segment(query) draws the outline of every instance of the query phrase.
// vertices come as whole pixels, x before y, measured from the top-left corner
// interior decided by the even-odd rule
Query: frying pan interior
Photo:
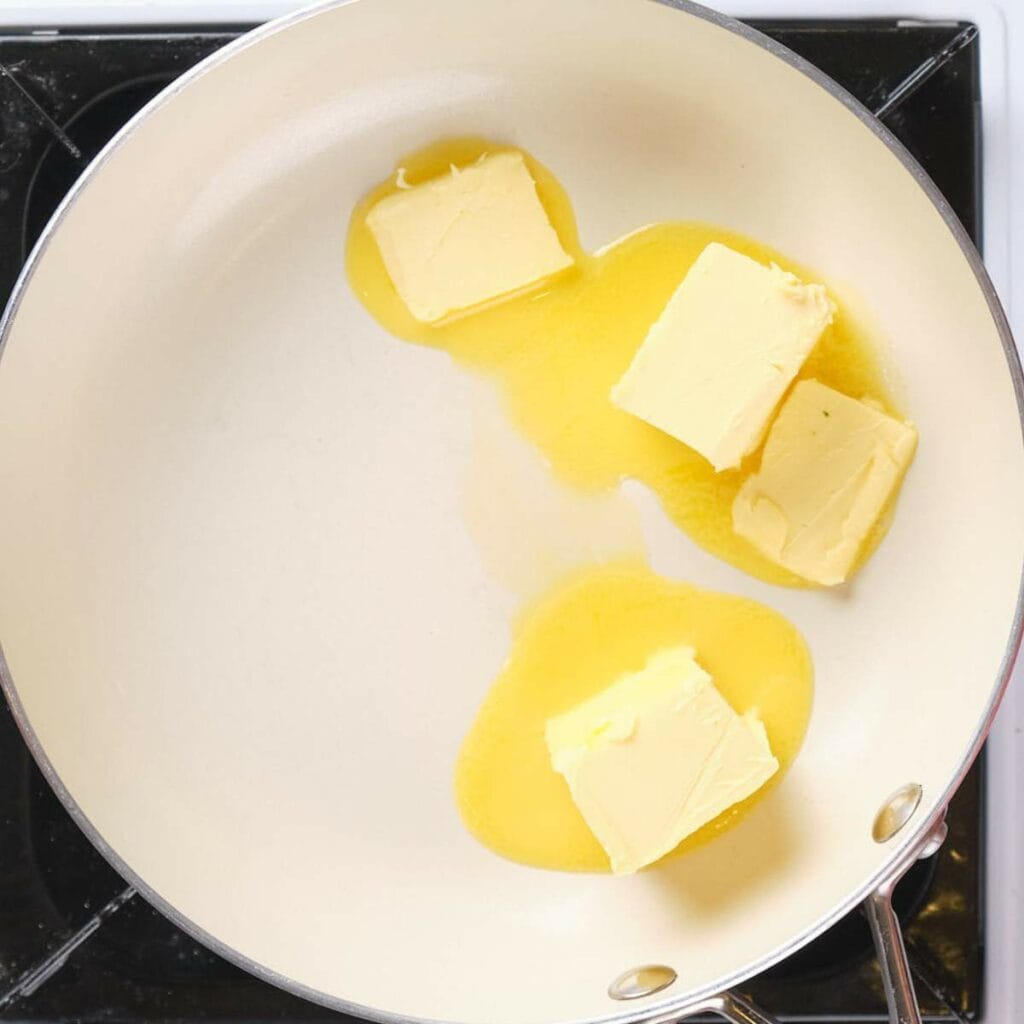
[[[86,827],[163,908],[228,955],[317,998],[380,1015],[525,1024],[621,1015],[605,988],[626,967],[670,964],[680,978],[665,994],[627,1007],[634,1016],[719,988],[780,956],[853,903],[936,811],[977,745],[1007,666],[1024,544],[1024,475],[1017,404],[998,313],[977,264],[912,171],[857,113],[791,64],[696,10],[628,0],[520,0],[515,4],[362,0],[293,19],[247,40],[174,87],[105,154],[47,236],[10,320],[0,375],[0,440],[5,494],[0,534],[0,627],[11,695],[36,748]],[[584,244],[591,250],[645,223],[672,218],[713,222],[761,239],[816,270],[884,343],[922,440],[890,534],[848,593],[796,592],[759,583],[698,550],[663,518],[651,497],[630,486],[653,567],[668,575],[762,600],[788,615],[805,634],[816,662],[816,704],[806,745],[788,777],[738,828],[696,852],[630,879],[521,868],[486,851],[461,828],[452,797],[453,758],[487,685],[505,658],[517,602],[488,571],[464,526],[463,491],[481,405],[495,404],[490,386],[456,369],[444,355],[389,338],[348,291],[342,253],[352,204],[408,150],[454,134],[480,134],[523,146],[554,171],[573,200]],[[909,781],[925,791],[911,828],[885,847],[871,841],[870,824],[884,797]]]

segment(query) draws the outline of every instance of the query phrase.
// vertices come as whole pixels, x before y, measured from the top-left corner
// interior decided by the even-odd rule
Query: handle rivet
[[[872,838],[879,843],[885,843],[901,831],[911,818],[921,802],[923,791],[922,786],[916,783],[902,786],[890,795],[877,813],[872,826]]]
[[[654,994],[670,986],[677,978],[676,972],[670,967],[663,965],[645,965],[625,971],[612,982],[608,989],[608,995],[614,1000],[631,1000]]]

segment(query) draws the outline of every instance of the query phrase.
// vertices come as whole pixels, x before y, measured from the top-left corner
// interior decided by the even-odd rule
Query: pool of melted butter
[[[708,243],[716,240],[765,263],[772,261],[809,282],[817,277],[759,242],[707,224],[665,222],[645,227],[592,256],[581,250],[570,200],[550,171],[524,152],[545,210],[576,265],[523,293],[432,325],[421,324],[411,316],[393,287],[364,217],[375,202],[399,189],[394,175],[365,196],[352,213],[347,243],[347,271],[352,288],[370,313],[392,334],[412,342],[446,350],[458,364],[493,378],[500,386],[508,414],[519,430],[542,452],[556,475],[568,484],[593,492],[615,489],[624,478],[637,479],[656,493],[670,519],[710,553],[767,582],[792,586],[810,585],[770,561],[732,530],[731,507],[742,480],[757,464],[756,452],[738,469],[718,474],[695,450],[613,406],[608,395],[694,260]],[[841,308],[800,372],[854,397],[875,399],[888,411],[896,413],[879,358],[850,315]],[[510,148],[481,139],[465,138],[440,142],[401,159],[406,184],[415,185],[487,154]],[[890,517],[883,515],[864,545],[862,561],[884,535]]]
[[[809,585],[768,561],[731,529],[731,505],[742,480],[757,463],[756,453],[739,469],[718,474],[697,452],[613,406],[608,395],[691,264],[710,241],[721,242],[764,263],[772,261],[809,282],[818,278],[797,263],[755,241],[707,224],[664,222],[640,229],[592,256],[580,247],[570,200],[553,175],[528,154],[523,154],[538,186],[538,195],[575,266],[516,295],[428,326],[410,316],[388,276],[364,218],[375,202],[400,188],[394,175],[368,193],[352,213],[347,243],[347,270],[352,288],[370,313],[391,333],[410,342],[443,349],[462,367],[493,379],[501,389],[507,413],[522,435],[538,448],[560,480],[587,493],[609,492],[630,477],[655,491],[670,519],[706,550],[764,581],[789,586]],[[803,742],[812,706],[813,672],[810,654],[795,626],[763,604],[660,578],[638,560],[575,572],[521,613],[506,665],[489,690],[456,760],[456,797],[465,825],[485,846],[510,859],[543,868],[579,871],[608,871],[608,860],[575,807],[564,780],[551,769],[543,736],[545,721],[601,691],[626,672],[638,670],[657,649],[688,643],[737,713],[756,708],[782,769],[765,787],[689,836],[669,857],[691,850],[735,824],[782,779]],[[855,397],[873,399],[896,414],[880,360],[850,314],[841,307],[801,372]],[[405,183],[413,185],[508,147],[475,137],[440,142],[401,159]],[[889,525],[885,515],[865,543],[861,561],[869,556]]]
[[[690,850],[732,826],[779,782],[801,746],[810,716],[813,688],[811,656],[797,629],[778,613],[753,600],[708,591],[662,578],[640,563],[622,563],[576,573],[527,609],[516,626],[511,653],[499,677],[492,685],[461,748],[456,767],[456,800],[466,828],[491,850],[518,862],[543,868],[580,871],[609,871],[607,857],[574,805],[564,779],[552,770],[544,738],[545,722],[606,688],[624,674],[642,668],[652,651],[689,644],[725,698],[739,714],[756,708],[781,769],[759,792],[733,806],[683,841],[670,856]]]

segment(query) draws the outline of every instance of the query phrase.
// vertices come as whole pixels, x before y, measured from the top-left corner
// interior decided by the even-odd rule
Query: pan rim
[[[631,1010],[575,1020],[563,1024],[627,1024],[683,1014],[795,953],[847,914],[890,877],[931,832],[981,750],[1010,681],[1024,633],[1024,567],[1022,563],[1012,626],[988,701],[954,775],[941,794],[931,802],[931,811],[892,848],[878,870],[811,926],[752,963],[733,971],[716,982],[675,996],[650,1000]],[[62,782],[27,716],[0,644],[0,686],[18,728],[39,769],[73,820],[101,855],[125,881],[177,927],[227,961],[270,984],[321,1006],[384,1024],[451,1024],[455,1022],[396,1013],[360,1004],[305,985],[262,964],[212,935],[162,897],[109,845]],[[886,147],[921,188],[955,239],[982,293],[1000,339],[1015,394],[1021,437],[1024,441],[1024,372],[1004,309],[978,251],[942,193],[905,146],[857,99],[806,59],[740,21],[689,0],[653,0],[660,5],[694,16],[760,47],[811,80],[857,117]],[[334,9],[345,7],[360,0],[322,0],[307,7],[265,23],[211,54],[177,78],[135,114],[115,133],[63,198],[24,262],[0,321],[0,360],[26,291],[54,235],[85,188],[141,122],[211,70],[264,39]]]

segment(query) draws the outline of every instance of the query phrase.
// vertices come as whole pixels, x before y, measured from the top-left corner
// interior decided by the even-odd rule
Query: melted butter
[[[543,452],[552,469],[563,481],[592,492],[612,490],[625,478],[635,478],[656,492],[669,518],[709,552],[766,581],[793,586],[810,585],[765,558],[731,529],[731,507],[742,480],[756,463],[757,453],[736,470],[718,473],[694,450],[613,406],[608,395],[691,264],[710,241],[718,241],[765,263],[773,261],[807,281],[817,277],[768,247],[733,233],[704,224],[662,223],[638,230],[593,256],[581,251],[570,201],[550,171],[524,153],[546,210],[575,266],[523,293],[434,325],[422,325],[411,316],[393,288],[364,217],[377,200],[398,190],[397,175],[375,188],[360,203],[352,214],[347,245],[347,267],[352,288],[374,317],[392,333],[409,341],[446,350],[460,365],[498,380],[508,413],[520,431]],[[801,372],[851,396],[871,398],[895,414],[879,360],[847,311],[841,308]],[[413,185],[506,147],[471,137],[441,142],[402,159],[405,183]],[[883,514],[865,543],[860,560],[864,561],[884,534],[890,517]]]
[[[689,850],[731,827],[780,780],[802,744],[810,715],[813,687],[811,658],[798,630],[779,614],[752,600],[707,591],[661,578],[639,563],[609,566],[574,575],[528,609],[518,624],[510,657],[490,690],[464,742],[456,767],[456,799],[466,827],[487,847],[512,860],[543,868],[582,871],[608,871],[608,860],[573,803],[564,780],[551,769],[544,737],[545,722],[601,691],[625,673],[640,669],[653,651],[690,644],[722,694],[738,713],[757,708],[781,768],[768,784],[691,835],[670,856]]]

